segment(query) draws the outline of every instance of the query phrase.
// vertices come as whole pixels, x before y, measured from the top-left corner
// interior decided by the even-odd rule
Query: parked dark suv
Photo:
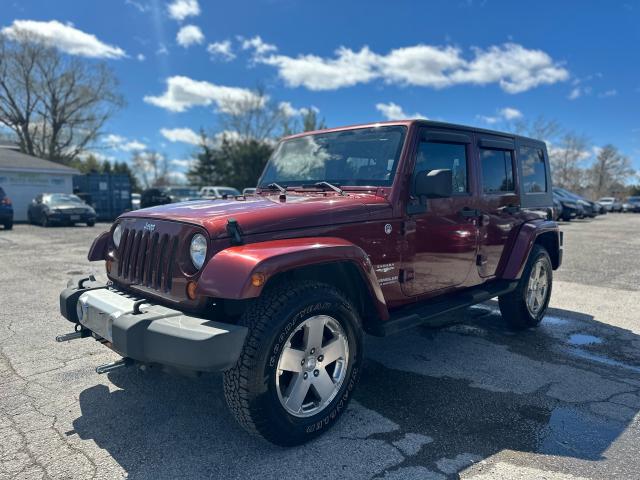
[[[89,261],[106,260],[107,285],[90,277],[72,279],[61,295],[61,313],[75,325],[75,332],[59,337],[60,341],[91,336],[125,358],[97,368],[99,374],[129,365],[158,364],[175,370],[224,371],[224,393],[232,413],[245,429],[283,446],[309,441],[334,425],[346,408],[363,370],[363,332],[383,336],[425,323],[442,323],[442,315],[497,297],[505,321],[517,330],[538,326],[549,304],[553,272],[562,262],[562,237],[553,215],[552,185],[546,148],[542,141],[486,130],[426,121],[401,121],[310,132],[281,139],[264,170],[255,196],[187,202],[125,213],[90,246]]]
[[[13,226],[14,213],[12,203],[10,199],[6,194],[4,190],[0,186],[0,224],[2,224],[6,230],[11,230]]]

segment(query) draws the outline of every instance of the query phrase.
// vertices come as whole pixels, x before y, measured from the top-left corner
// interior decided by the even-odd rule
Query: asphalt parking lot
[[[292,478],[477,479],[510,478],[640,478],[640,215],[611,215],[565,224],[565,262],[556,274],[550,310],[540,329],[514,334],[506,329],[494,301],[468,310],[453,325],[440,329],[418,328],[387,339],[368,338],[365,369],[354,401],[338,426],[320,439],[297,449],[281,449],[248,436],[238,427],[226,409],[219,376],[190,379],[128,368],[98,376],[93,368],[118,357],[90,338],[57,345],[54,336],[72,330],[58,312],[58,295],[70,275],[92,272],[102,274],[102,264],[85,260],[91,240],[107,226],[44,229],[20,224],[12,231],[0,231],[0,479],[73,478]]]

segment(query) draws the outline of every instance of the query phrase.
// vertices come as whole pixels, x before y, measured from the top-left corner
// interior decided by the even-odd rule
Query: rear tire
[[[360,374],[362,359],[362,331],[358,313],[346,297],[332,286],[318,282],[305,281],[296,284],[286,283],[265,291],[245,312],[240,322],[249,329],[243,350],[235,366],[224,373],[224,391],[227,404],[238,422],[249,432],[280,446],[290,446],[302,444],[320,435],[334,425],[347,407]]]
[[[4,223],[4,226],[5,230],[12,230],[13,226],[13,222],[11,221]]]
[[[502,315],[512,328],[519,330],[538,326],[547,311],[552,289],[552,264],[548,253],[544,247],[535,244],[530,254],[521,278],[515,290],[499,297],[499,305]]]
[[[86,223],[87,227],[94,227],[95,223],[95,221],[89,221]]]

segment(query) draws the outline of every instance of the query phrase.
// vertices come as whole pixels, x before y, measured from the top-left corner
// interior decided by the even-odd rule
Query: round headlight
[[[206,257],[207,249],[207,241],[204,235],[200,234],[195,234],[192,239],[190,246],[190,255],[193,265],[199,270],[203,265]]]
[[[122,235],[122,228],[120,224],[118,224],[114,230],[113,232],[113,236],[112,236],[114,244],[116,248],[119,248],[120,243]]]

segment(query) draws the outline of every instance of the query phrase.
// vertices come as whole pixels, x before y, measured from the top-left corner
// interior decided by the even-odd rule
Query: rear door
[[[474,176],[471,159],[473,133],[462,130],[450,131],[423,127],[419,133],[419,139],[414,155],[413,179],[418,172],[439,169],[452,169],[453,195],[448,198],[429,199],[423,202],[412,196],[408,202],[404,229],[408,248],[400,278],[403,293],[408,296],[418,296],[453,288],[463,285],[473,267],[476,256],[478,238]]]
[[[476,134],[476,156],[478,160],[480,185],[480,205],[481,215],[479,221],[479,231],[480,237],[477,263],[479,275],[483,277],[491,277],[495,275],[499,264],[511,235],[515,233],[522,222],[522,208],[516,180],[516,167],[515,142],[511,138],[485,134]]]

